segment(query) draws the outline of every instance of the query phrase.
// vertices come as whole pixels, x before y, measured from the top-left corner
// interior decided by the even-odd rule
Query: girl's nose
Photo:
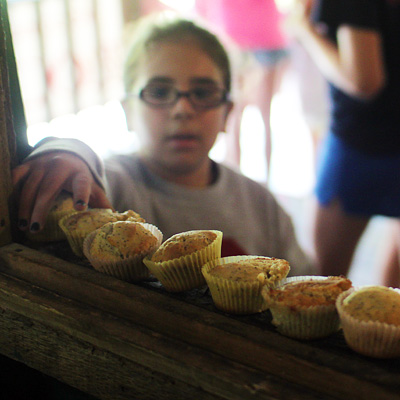
[[[172,109],[174,112],[185,113],[193,113],[196,111],[190,100],[188,96],[180,96],[177,100]]]

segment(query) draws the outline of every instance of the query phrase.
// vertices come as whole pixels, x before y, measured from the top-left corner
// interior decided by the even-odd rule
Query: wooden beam
[[[167,370],[186,383],[211,382],[211,377],[218,372],[218,382],[226,382],[224,387],[206,387],[210,392],[225,398],[236,398],[236,393],[242,398],[252,398],[252,390],[258,387],[257,396],[276,394],[283,389],[303,392],[309,396],[345,399],[361,399],[371,396],[382,399],[398,399],[400,366],[390,361],[369,360],[359,356],[346,347],[340,333],[335,338],[310,343],[292,340],[276,333],[267,320],[264,325],[249,317],[233,318],[209,307],[204,308],[183,301],[179,296],[159,292],[142,286],[130,284],[96,272],[88,266],[76,265],[13,243],[0,249],[0,271],[3,279],[15,279],[28,285],[36,286],[60,299],[66,304],[76,304],[76,315],[64,320],[70,314],[57,308],[55,315],[43,314],[42,323],[52,323],[55,330],[65,331],[81,340],[85,340],[119,356],[130,354],[130,361],[150,360],[142,355],[134,358],[131,346],[139,345],[141,352],[149,351],[167,359],[173,359],[182,366],[179,371],[154,358],[150,361],[143,362],[145,367],[160,373]],[[25,316],[34,315],[36,319],[40,317],[40,311],[50,304],[50,297],[45,297],[41,308],[29,308],[29,302],[23,302],[13,311]],[[17,306],[20,299],[3,298],[4,304]],[[162,346],[148,341],[153,337],[162,338]],[[115,321],[122,326],[113,325],[112,337],[108,323]],[[98,310],[95,318],[85,310]],[[230,376],[220,376],[220,370],[229,371]],[[95,342],[107,333],[105,343]],[[118,352],[115,346],[115,339],[122,346]],[[208,363],[211,367],[207,374],[203,369]],[[195,361],[204,359],[204,365],[197,365]],[[61,311],[63,317],[60,321],[57,317]],[[232,392],[227,394],[227,387],[232,387]],[[94,326],[99,332],[90,333]],[[79,319],[81,325],[73,325]],[[182,354],[178,354],[180,349],[185,349]],[[246,388],[252,388],[246,395]],[[184,371],[192,371],[186,376]],[[39,299],[32,301],[36,305]],[[159,371],[156,366],[163,366]],[[244,380],[238,378],[243,374]],[[72,326],[74,331],[67,330]],[[267,380],[260,380],[260,376]]]
[[[6,355],[97,397],[107,399],[155,398],[160,399],[176,399],[178,392],[181,399],[268,399],[272,398],[315,399],[319,397],[298,385],[288,386],[278,378],[247,367],[223,357],[153,331],[143,326],[108,313],[79,301],[69,299],[5,274],[0,274],[0,347],[5,350]]]
[[[10,169],[12,160],[16,161],[15,133],[14,135],[11,106],[11,97],[9,75],[9,59],[7,49],[9,31],[7,5],[5,0],[0,0],[0,172],[0,246],[7,244],[11,242],[11,232],[10,219],[9,200],[12,188],[11,183]]]

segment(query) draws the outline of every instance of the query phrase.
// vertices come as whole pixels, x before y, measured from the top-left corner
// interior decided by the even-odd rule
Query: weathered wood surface
[[[101,398],[110,399],[148,398],[173,399],[180,392],[180,398],[264,399],[363,399],[367,398],[400,399],[400,361],[370,359],[356,354],[347,347],[341,333],[322,340],[307,342],[296,341],[277,334],[271,325],[268,313],[244,317],[232,317],[215,309],[208,293],[200,290],[184,294],[169,294],[151,283],[138,285],[126,283],[99,273],[87,266],[71,263],[17,244],[0,247],[0,306],[2,310],[0,325],[0,346],[3,353],[82,390]]]
[[[6,5],[4,1],[0,1],[0,246],[11,242],[11,235],[8,200],[12,190],[10,173],[11,159],[15,150],[15,140],[12,123],[12,117],[10,99],[9,77],[8,72],[5,31],[3,27],[7,14],[5,10]]]

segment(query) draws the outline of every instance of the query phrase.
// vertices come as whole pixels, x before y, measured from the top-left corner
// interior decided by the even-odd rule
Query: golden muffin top
[[[285,260],[272,257],[258,257],[254,258],[250,258],[224,264],[217,265],[209,271],[209,274],[214,276],[233,281],[237,281],[253,283],[258,281],[262,284],[269,284],[274,283],[283,279],[286,277],[290,270],[289,262]]]
[[[400,326],[400,294],[396,291],[390,288],[382,286],[369,286],[356,290],[343,300],[343,310],[355,318],[362,321],[377,321]]]
[[[330,276],[324,279],[318,279],[310,277],[306,279],[302,279],[288,282],[276,288],[264,288],[262,293],[264,298],[271,304],[277,303],[291,307],[295,309],[297,307],[325,305],[334,305],[338,296],[344,291],[349,289],[352,285],[352,282],[348,279],[342,276]]]
[[[61,191],[54,201],[50,209],[50,212],[70,211],[74,211],[74,206],[72,194],[68,192],[64,191]]]
[[[131,210],[129,210],[123,213],[115,212],[110,209],[89,209],[89,210],[73,214],[64,220],[64,228],[70,231],[77,231],[83,233],[89,233],[109,222],[125,221],[144,222],[144,219],[137,213]]]
[[[188,231],[176,234],[172,236],[164,242],[160,246],[151,258],[152,261],[157,262],[167,261],[187,255],[203,249],[212,243],[216,240],[218,231],[206,230],[195,230],[191,231]]]
[[[89,249],[90,254],[103,260],[108,261],[116,261],[128,258],[137,255],[144,255],[154,250],[158,242],[157,238],[142,224],[134,221],[119,221],[107,223],[95,231],[94,236]]]

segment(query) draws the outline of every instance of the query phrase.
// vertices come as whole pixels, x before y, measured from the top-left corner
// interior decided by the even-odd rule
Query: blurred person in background
[[[223,40],[225,39],[227,47],[233,55],[233,59],[236,66],[235,81],[237,93],[235,97],[235,105],[228,120],[227,129],[227,153],[226,160],[229,164],[239,166],[241,156],[240,139],[242,116],[247,105],[255,105],[260,112],[265,130],[265,153],[268,176],[270,172],[270,166],[272,150],[271,129],[271,107],[273,98],[280,88],[283,76],[289,61],[289,53],[287,39],[281,25],[284,16],[279,10],[274,0],[196,0],[196,11]]]
[[[286,26],[292,36],[304,46],[329,83],[331,108],[328,132],[319,156],[316,192],[318,202],[315,219],[314,242],[317,263],[323,275],[347,274],[356,248],[365,229],[372,216],[381,215],[395,218],[393,223],[397,226],[391,253],[383,267],[383,285],[399,286],[399,265],[398,250],[400,243],[400,75],[400,0],[296,0],[293,10],[287,21]]]

